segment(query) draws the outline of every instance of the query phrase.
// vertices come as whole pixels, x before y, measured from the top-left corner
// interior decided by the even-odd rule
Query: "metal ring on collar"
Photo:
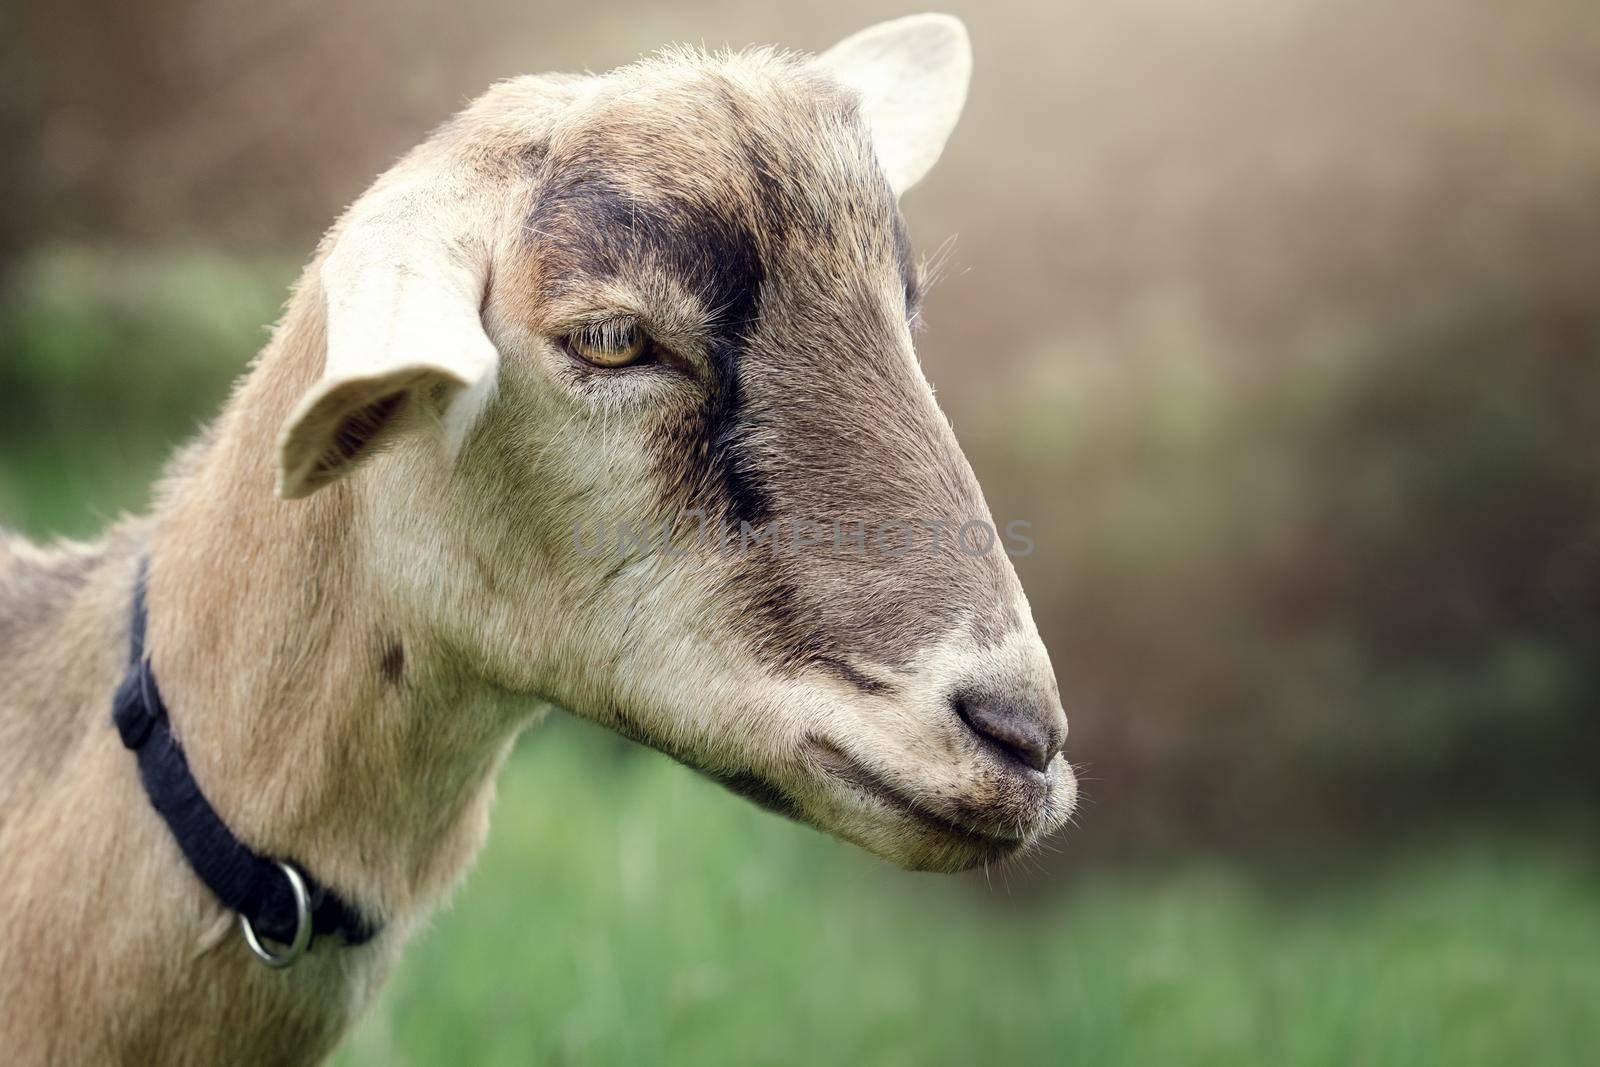
[[[239,913],[239,920],[245,942],[257,958],[268,967],[278,969],[290,966],[304,953],[310,944],[312,933],[312,920],[309,894],[304,879],[294,867],[286,863],[278,862],[278,866],[288,880],[295,902],[297,924],[293,939],[282,953],[274,953],[262,945],[246,915]]]

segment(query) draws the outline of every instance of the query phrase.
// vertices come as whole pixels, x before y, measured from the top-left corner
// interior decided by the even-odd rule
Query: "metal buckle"
[[[244,939],[248,947],[260,961],[270,968],[279,969],[292,965],[308,948],[312,935],[312,921],[309,895],[304,879],[294,867],[286,863],[278,862],[278,866],[288,881],[296,903],[297,925],[293,939],[283,952],[276,954],[264,947],[258,938],[247,916],[242,913],[238,916]]]

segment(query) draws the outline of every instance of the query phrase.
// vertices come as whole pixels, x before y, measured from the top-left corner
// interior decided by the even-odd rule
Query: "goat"
[[[377,180],[325,236],[269,342],[207,430],[172,459],[148,517],[119,520],[99,543],[47,552],[0,538],[0,1039],[7,1063],[308,1063],[326,1056],[379,986],[409,936],[462,878],[485,836],[495,776],[516,735],[554,704],[655,747],[761,803],[912,869],[959,870],[1015,853],[1064,824],[1076,799],[1057,684],[1009,558],[937,537],[916,551],[881,532],[884,517],[989,523],[989,509],[916,360],[911,329],[921,294],[897,200],[935,163],[965,101],[971,51],[957,19],[926,14],[871,27],[817,58],[765,50],[713,55],[677,48],[602,76],[528,76],[493,86]],[[149,703],[154,679],[194,785],[243,850],[284,860],[299,934],[308,928],[301,870],[371,923],[376,936],[248,948],[108,717],[114,694]],[[573,532],[583,523],[674,523],[689,513],[732,535],[592,550]],[[773,531],[857,520],[853,542],[792,551]]]

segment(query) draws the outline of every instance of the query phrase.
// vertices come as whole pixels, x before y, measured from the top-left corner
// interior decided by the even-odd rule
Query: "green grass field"
[[[1592,1063],[1600,1029],[1600,881],[1590,867],[1550,849],[1444,845],[1427,855],[1310,889],[1268,888],[1222,868],[1097,876],[1089,882],[1016,893],[1003,872],[955,879],[895,872],[859,851],[755,810],[662,758],[626,750],[591,728],[560,716],[527,736],[503,779],[490,845],[463,893],[410,951],[376,1007],[348,1043],[339,1064],[718,1063],[1449,1064]]]

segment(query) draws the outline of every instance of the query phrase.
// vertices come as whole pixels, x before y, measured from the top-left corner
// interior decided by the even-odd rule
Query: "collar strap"
[[[300,871],[306,896],[298,899],[298,890],[277,860],[261,856],[237,839],[202,793],[191,772],[183,750],[172,733],[169,717],[144,648],[146,625],[145,588],[146,561],[141,562],[132,605],[130,666],[114,697],[113,719],[125,746],[135,752],[147,798],[166,823],[195,873],[225,907],[239,914],[257,934],[283,944],[295,943],[301,931],[304,901],[309,899],[312,936],[341,933],[347,945],[363,944],[378,932],[378,925],[367,921],[349,904]]]

